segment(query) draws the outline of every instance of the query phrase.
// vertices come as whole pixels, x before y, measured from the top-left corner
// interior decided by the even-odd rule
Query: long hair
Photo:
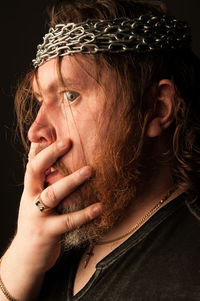
[[[176,89],[176,95],[174,99],[174,121],[171,128],[168,151],[165,155],[167,156],[169,163],[172,167],[172,173],[174,181],[177,185],[185,187],[193,194],[197,195],[199,191],[200,169],[200,140],[199,136],[200,124],[199,95],[200,69],[200,61],[191,50],[183,51],[157,51],[156,53],[140,54],[133,53],[113,54],[104,53],[94,55],[97,66],[99,66],[99,73],[102,66],[106,66],[115,71],[117,86],[117,95],[116,100],[119,108],[119,100],[122,108],[124,123],[120,120],[121,131],[128,146],[130,156],[129,160],[134,161],[140,156],[144,141],[145,131],[149,121],[153,113],[153,107],[150,105],[149,98],[156,99],[158,83],[162,79],[168,79],[172,81]],[[90,18],[111,19],[122,17],[134,18],[144,14],[149,14],[162,15],[167,12],[164,5],[161,1],[145,0],[74,0],[68,0],[64,1],[59,1],[50,9],[50,27],[60,23],[77,22],[81,22]],[[33,121],[37,112],[37,105],[34,99],[32,91],[32,79],[36,71],[31,71],[19,86],[16,96],[16,108],[21,135],[25,146],[27,146],[27,142],[26,133],[28,128]],[[137,150],[132,153],[131,144],[131,134],[137,131],[138,145]],[[177,98],[181,99],[181,104],[178,111],[176,110],[177,102]],[[112,133],[114,137],[120,134],[113,129]]]

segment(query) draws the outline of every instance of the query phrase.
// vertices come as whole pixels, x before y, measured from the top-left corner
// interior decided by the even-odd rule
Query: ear
[[[173,106],[175,98],[175,93],[176,95],[175,88],[173,82],[167,79],[164,79],[159,82],[158,87],[157,99],[154,99],[155,103],[155,108],[154,113],[151,120],[148,125],[147,130],[147,136],[150,137],[156,137],[161,135],[164,130],[168,128],[171,124],[173,120]]]

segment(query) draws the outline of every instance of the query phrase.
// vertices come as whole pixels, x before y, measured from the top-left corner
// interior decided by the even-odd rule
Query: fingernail
[[[61,149],[69,147],[70,143],[70,141],[60,141],[57,143],[57,147]]]
[[[102,212],[102,207],[100,203],[96,204],[92,207],[92,212],[94,216],[94,217],[99,216]]]
[[[91,175],[91,168],[88,166],[83,166],[85,167],[81,168],[79,172],[80,174],[81,175],[85,177],[90,177]]]

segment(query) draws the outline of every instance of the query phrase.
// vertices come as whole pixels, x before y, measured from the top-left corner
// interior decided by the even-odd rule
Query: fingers
[[[90,167],[88,166],[84,166],[84,167],[78,170],[72,174],[62,179],[48,187],[44,190],[43,191],[40,196],[44,204],[49,207],[52,208],[56,207],[60,202],[61,201],[74,191],[77,187],[84,183],[86,180],[90,178],[92,172]]]
[[[32,194],[35,194],[33,186],[38,187],[38,180],[39,178],[41,183],[44,182],[44,178],[42,181],[42,176],[45,177],[45,171],[49,168],[56,162],[58,158],[62,156],[68,152],[71,146],[70,140],[66,144],[58,143],[54,143],[42,150],[37,154],[38,150],[36,145],[32,143],[29,155],[29,161],[26,173],[26,181],[25,186],[29,185],[31,190],[33,191]],[[56,182],[44,189],[41,187],[38,188],[38,198],[34,204],[39,201],[40,205],[43,205],[48,208],[55,208],[62,200],[66,198],[72,193],[81,185],[90,178],[92,171],[89,166],[85,166],[80,169]],[[40,212],[41,216],[45,217],[45,224],[48,223],[47,231],[53,235],[59,235],[65,232],[81,226],[95,218],[101,214],[102,208],[101,204],[97,203],[79,211],[67,214],[60,215],[54,214],[50,214],[52,211],[45,208],[42,213],[35,207],[36,216],[39,217],[38,213]]]
[[[63,234],[68,231],[72,230],[81,226],[85,224],[98,217],[102,212],[102,206],[100,203],[96,203],[84,209],[71,213],[61,215],[57,215],[49,217],[48,231],[49,231],[54,235],[58,235]]]
[[[32,141],[28,155],[28,159],[31,160],[34,158],[37,153],[38,145],[37,143],[33,143]]]
[[[28,164],[28,169],[31,169],[31,172],[38,174],[42,173],[50,167],[56,162],[56,160],[67,152],[68,152],[71,146],[71,141],[67,139],[66,143],[61,142],[53,143],[41,151],[36,155],[36,148],[34,144],[32,146],[29,155],[30,161]]]
[[[66,143],[58,142],[56,142],[50,145],[41,151],[37,154],[36,153],[38,152],[36,144],[32,143],[31,148],[29,154],[29,161],[27,165],[25,177],[25,187],[26,187],[33,190],[38,187],[39,190],[43,187],[45,175],[45,171],[53,165],[58,159],[69,151],[71,147],[71,141],[67,139]]]

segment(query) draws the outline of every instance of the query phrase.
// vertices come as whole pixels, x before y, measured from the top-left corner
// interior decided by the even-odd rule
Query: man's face
[[[60,214],[79,210],[98,201],[102,203],[103,211],[100,217],[92,222],[65,234],[64,244],[67,248],[74,247],[89,241],[101,239],[102,235],[127,215],[127,208],[135,197],[135,186],[138,180],[140,162],[133,161],[132,157],[137,147],[137,136],[131,135],[137,131],[130,132],[130,126],[125,117],[123,109],[123,100],[120,95],[116,98],[115,72],[105,67],[97,73],[96,64],[92,59],[85,59],[84,54],[77,57],[70,56],[64,56],[59,67],[55,58],[40,66],[33,82],[34,92],[41,106],[36,118],[29,131],[28,136],[31,142],[38,144],[38,152],[55,141],[71,140],[72,144],[70,151],[61,158],[56,165],[56,171],[49,174],[46,178],[46,184],[50,185],[72,172],[85,165],[90,165],[94,172],[92,178],[81,186],[69,197],[62,201],[57,209]]]
[[[101,145],[101,139],[103,135],[100,129],[109,117],[107,100],[111,102],[114,92],[111,75],[108,71],[102,70],[101,81],[101,86],[96,79],[96,75],[95,62],[84,60],[81,55],[78,59],[72,56],[65,56],[62,60],[60,70],[61,79],[59,75],[57,61],[53,59],[39,67],[37,77],[34,78],[33,85],[34,92],[41,106],[36,118],[29,131],[28,136],[30,141],[38,144],[39,149],[43,149],[55,141],[62,141],[70,139],[72,143],[71,149],[61,160],[69,172],[73,172],[84,165],[91,164],[94,157]],[[58,170],[47,176],[47,183],[51,184],[64,176]]]
[[[113,162],[110,155],[105,141],[109,141],[108,136],[112,135],[113,131],[110,127],[113,114],[116,115],[112,105],[115,99],[115,83],[112,71],[101,69],[100,75],[97,76],[96,64],[92,60],[85,60],[83,56],[78,56],[78,59],[72,56],[65,56],[62,61],[59,69],[56,59],[53,59],[40,66],[33,82],[33,89],[36,97],[40,103],[40,109],[34,122],[29,130],[28,137],[31,142],[38,144],[38,152],[55,141],[71,140],[72,144],[70,151],[58,160],[58,164],[55,164],[56,170],[47,176],[45,184],[50,185],[72,172],[85,165],[90,165],[94,172],[92,179],[88,181],[68,197],[61,202],[57,209],[59,213],[65,213],[79,210],[89,205],[98,201],[102,202],[104,208],[103,213],[99,219],[89,224],[84,225],[80,228],[66,233],[64,239],[64,245],[68,248],[82,244],[92,239],[99,239],[102,233],[114,224],[115,220],[122,214],[119,208],[123,207],[123,201],[118,197],[118,206],[111,187],[116,192],[115,184],[122,183],[121,179],[117,180],[115,170],[112,170]],[[113,213],[113,206],[118,213],[116,217]],[[110,152],[113,153],[113,145],[110,146]],[[114,132],[116,129],[116,124],[114,124]]]

